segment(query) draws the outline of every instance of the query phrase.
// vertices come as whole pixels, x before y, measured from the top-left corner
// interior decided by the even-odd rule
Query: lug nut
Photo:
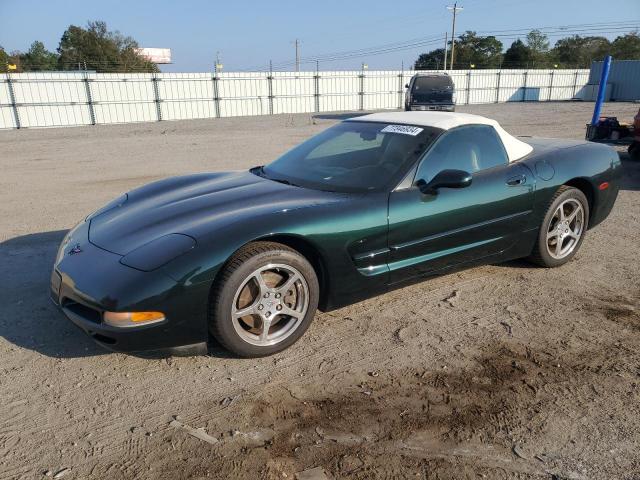
[[[275,296],[276,298],[280,298],[281,297],[281,293],[276,293]]]
[[[264,294],[264,298],[268,298],[269,297],[269,293],[268,292]]]
[[[271,312],[267,311],[269,312],[266,312],[266,317],[270,317],[271,316]]]
[[[280,311],[281,309],[282,311],[282,305],[277,305],[276,308],[276,310]]]
[[[264,306],[262,305],[258,305],[258,310],[263,310]]]

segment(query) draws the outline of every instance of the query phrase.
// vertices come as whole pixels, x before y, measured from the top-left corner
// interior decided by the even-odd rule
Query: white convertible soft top
[[[421,126],[427,126],[446,130],[465,125],[479,124],[492,126],[500,137],[506,150],[509,161],[513,162],[529,154],[533,149],[533,147],[509,134],[494,120],[481,116],[471,114],[450,112],[422,111],[412,111],[408,112],[384,112],[355,117],[347,121],[361,121],[380,122],[392,124],[397,124]]]

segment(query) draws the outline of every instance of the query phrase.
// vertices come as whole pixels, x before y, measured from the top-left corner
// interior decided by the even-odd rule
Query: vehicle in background
[[[628,148],[628,153],[631,158],[636,160],[640,160],[640,108],[638,114],[634,117],[633,130],[634,134],[634,138],[631,144]]]
[[[455,111],[455,88],[451,77],[445,73],[418,73],[411,78],[410,82],[404,87],[407,88],[405,99],[405,111],[419,110]]]

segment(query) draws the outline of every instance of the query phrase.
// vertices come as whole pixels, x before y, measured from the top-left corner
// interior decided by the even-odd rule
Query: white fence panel
[[[415,71],[366,71],[290,72],[255,72],[132,74],[102,74],[83,72],[52,72],[0,74],[0,128],[64,126],[276,114],[393,109],[403,108],[405,86]],[[448,72],[455,84],[457,105],[505,102],[565,100],[582,96],[590,71],[585,70],[458,70]]]
[[[161,116],[163,120],[173,120],[207,118],[212,118],[216,116],[215,103],[214,80],[212,74],[200,73],[162,74],[157,76],[158,95],[161,100]]]
[[[334,72],[320,72],[319,84],[320,96],[320,112],[347,111],[360,109],[360,80],[358,76],[361,72],[353,71],[338,71]]]
[[[90,85],[96,119],[96,123],[101,124],[138,122],[154,121],[158,120],[154,89],[153,74],[121,74],[99,73],[90,75]]]

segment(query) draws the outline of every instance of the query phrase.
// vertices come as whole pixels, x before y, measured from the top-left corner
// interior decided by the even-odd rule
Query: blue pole
[[[605,97],[607,81],[609,75],[612,58],[609,54],[604,60],[601,77],[598,92],[597,98],[594,109],[591,125],[598,125],[602,107]]]

